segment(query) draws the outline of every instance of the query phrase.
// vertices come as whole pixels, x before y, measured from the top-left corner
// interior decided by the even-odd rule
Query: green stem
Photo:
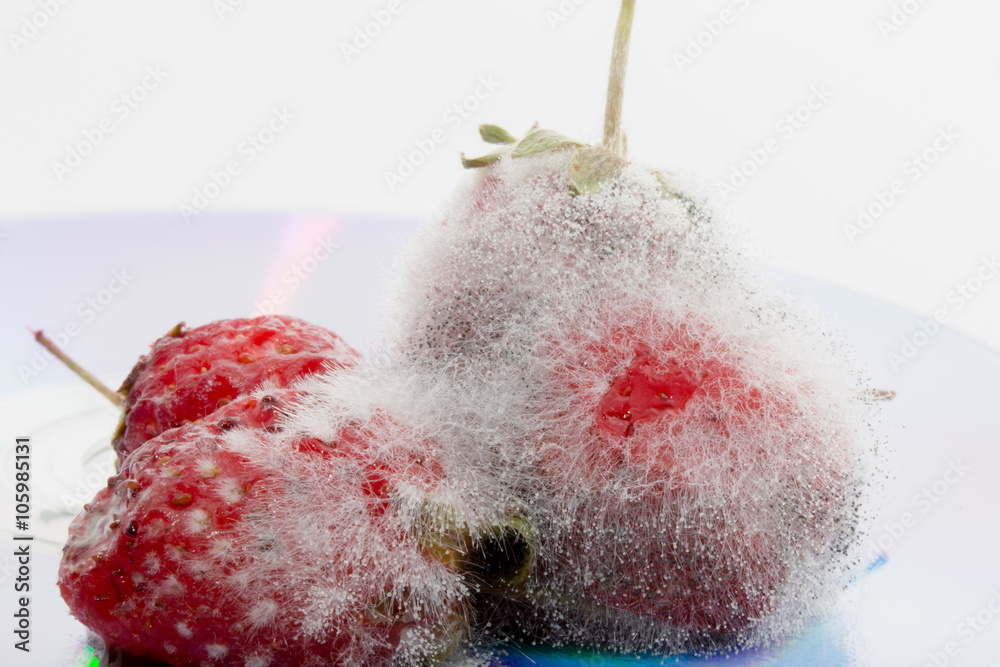
[[[628,59],[630,39],[633,21],[635,0],[623,0],[615,35],[615,39],[610,72],[605,120],[604,147],[618,155],[625,158],[625,144],[622,131],[622,109],[624,93],[624,85]]]

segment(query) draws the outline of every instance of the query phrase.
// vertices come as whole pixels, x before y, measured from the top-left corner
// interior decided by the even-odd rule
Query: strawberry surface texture
[[[276,387],[287,387],[303,377],[327,369],[354,364],[359,355],[337,335],[323,328],[290,316],[272,315],[248,319],[219,320],[190,330],[182,324],[154,343],[150,352],[140,358],[119,391],[124,396],[125,410],[112,444],[120,460],[147,440],[168,430],[205,417],[226,404],[250,393],[265,381]]]
[[[501,632],[618,651],[715,652],[771,644],[834,610],[844,587],[863,568],[859,545],[867,529],[878,438],[871,426],[876,414],[863,373],[847,345],[810,306],[781,295],[760,269],[748,243],[696,182],[635,164],[543,131],[533,130],[525,139],[489,158],[442,219],[426,226],[408,250],[394,293],[391,344],[395,372],[418,382],[434,377],[444,396],[434,414],[456,423],[455,433],[438,444],[504,474],[472,503],[521,504],[537,535],[534,568],[527,582],[498,606]]]
[[[450,653],[466,632],[469,586],[460,572],[469,552],[460,533],[432,532],[424,502],[441,482],[443,471],[429,443],[376,411],[361,419],[331,417],[324,422],[323,435],[284,432],[285,413],[308,391],[266,386],[217,410],[206,419],[166,431],[145,442],[125,458],[120,471],[73,522],[60,570],[59,586],[73,614],[118,649],[180,667],[200,665],[296,666],[315,665],[433,665]]]

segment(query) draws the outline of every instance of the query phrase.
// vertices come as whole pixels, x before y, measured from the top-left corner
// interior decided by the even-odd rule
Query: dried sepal
[[[517,139],[507,131],[499,126],[488,124],[483,124],[479,126],[480,135],[485,142],[493,144],[509,144],[516,143]]]
[[[461,158],[462,164],[465,169],[471,169],[487,167],[501,160],[507,153],[506,151],[498,151],[478,158],[468,158],[462,153]]]
[[[583,145],[551,130],[538,129],[531,132],[518,143],[510,155],[514,158],[520,158],[569,147],[578,147]]]

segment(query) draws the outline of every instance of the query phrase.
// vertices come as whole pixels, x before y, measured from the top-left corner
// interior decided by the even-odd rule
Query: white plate
[[[850,590],[858,609],[850,618],[814,628],[789,646],[718,663],[732,665],[899,665],[1000,666],[1000,482],[1000,451],[994,414],[1000,403],[1000,355],[944,328],[931,337],[912,359],[895,369],[886,355],[900,352],[903,337],[923,342],[920,317],[838,289],[782,275],[782,288],[815,301],[856,340],[876,385],[899,393],[885,408],[885,425],[894,451],[889,488],[873,538],[873,553],[884,552],[887,561]],[[243,218],[217,216],[198,230],[205,245],[192,248],[192,230],[167,230],[160,219],[107,222],[105,232],[118,234],[116,243],[88,245],[96,254],[86,260],[25,254],[63,276],[25,285],[3,308],[8,317],[0,329],[17,365],[30,360],[34,344],[22,326],[60,327],[76,318],[74,306],[89,293],[81,274],[99,281],[114,267],[131,263],[136,280],[70,343],[80,362],[95,358],[98,371],[114,385],[150,341],[182,317],[196,325],[215,318],[248,314],[269,289],[282,289],[282,274],[312,252],[319,235],[330,234],[342,247],[316,267],[305,283],[285,295],[290,312],[333,328],[362,349],[379,338],[378,301],[400,239],[412,231],[413,223],[294,216]],[[73,664],[85,637],[84,628],[70,618],[54,584],[59,550],[71,512],[103,485],[111,456],[105,446],[118,414],[103,398],[51,366],[24,386],[14,375],[0,391],[0,497],[0,553],[13,553],[13,438],[32,436],[34,553],[31,573],[32,653],[15,652],[9,631],[0,649],[0,664],[48,667]],[[662,662],[535,651],[526,656],[512,652],[505,665],[637,664]],[[14,607],[12,556],[0,556],[0,616],[10,620]],[[209,250],[238,234],[254,236],[247,249],[220,257]],[[31,245],[71,228],[54,222],[56,229],[21,227],[21,240]],[[0,267],[0,281],[31,263],[24,258]],[[190,272],[169,272],[178,265],[192,266]],[[665,664],[702,663],[681,658]],[[91,227],[89,234],[109,238]],[[58,296],[61,285],[72,294]],[[46,315],[54,308],[66,316]]]

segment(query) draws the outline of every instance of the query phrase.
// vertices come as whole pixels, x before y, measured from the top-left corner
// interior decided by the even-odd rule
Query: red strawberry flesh
[[[126,395],[122,422],[111,444],[121,460],[147,440],[170,429],[202,419],[226,404],[250,393],[264,382],[276,387],[288,387],[303,377],[331,368],[353,365],[360,356],[338,336],[322,328],[288,316],[263,316],[252,319],[222,320],[193,329],[179,328],[154,343],[150,352],[139,360],[119,391]]]
[[[297,399],[294,392],[279,389],[269,396],[239,398],[201,422],[173,429],[145,443],[125,459],[121,470],[73,522],[60,569],[59,586],[73,614],[113,646],[176,666],[239,664],[267,666],[388,664],[413,633],[424,638],[423,657],[432,659],[462,632],[461,583],[452,566],[423,549],[393,513],[387,497],[396,486],[430,490],[441,476],[432,455],[419,440],[388,453],[373,445],[380,426],[376,419],[367,430],[349,426],[334,442],[302,437],[280,451],[266,428],[280,428],[279,412]],[[427,590],[417,591],[422,581],[433,582],[441,603],[429,606]]]
[[[638,424],[653,421],[659,418],[682,410],[700,385],[703,378],[681,366],[676,359],[671,358],[664,362],[659,362],[647,345],[639,345],[634,358],[624,373],[615,379],[596,408],[598,427],[609,435],[632,436]]]

